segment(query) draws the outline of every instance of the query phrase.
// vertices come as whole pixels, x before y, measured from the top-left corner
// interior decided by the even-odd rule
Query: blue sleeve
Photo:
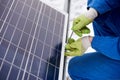
[[[120,7],[120,0],[88,0],[88,7],[91,7],[97,10],[99,14],[102,14],[111,10],[112,9],[119,7]]]
[[[94,49],[99,52],[111,58],[112,59],[120,60],[120,37],[107,37],[95,36],[93,39],[91,44]]]

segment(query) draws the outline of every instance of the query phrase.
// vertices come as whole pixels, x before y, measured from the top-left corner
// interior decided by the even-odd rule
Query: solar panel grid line
[[[40,60],[38,71],[37,76],[39,76],[40,70],[41,62]],[[43,18],[42,16],[40,25],[42,25],[42,22]],[[39,29],[39,33],[40,35],[40,31]],[[44,5],[43,3],[42,5]],[[39,35],[38,34],[38,36],[39,36]],[[36,39],[39,40],[37,42],[40,40]],[[40,57],[40,59],[41,59],[41,58]]]
[[[63,32],[64,30],[61,29],[65,28],[63,26],[64,23],[62,22],[64,20],[64,16],[62,15],[61,17],[62,17],[61,21],[60,21],[60,26],[62,27],[60,28],[60,35],[59,35],[59,39],[61,42],[64,42],[64,41],[62,41],[62,39],[64,35]],[[61,34],[62,34],[62,35]],[[62,37],[61,37],[62,36]],[[62,49],[62,48],[61,48]]]
[[[24,70],[22,69],[21,69],[17,66],[15,64],[11,65],[21,70]],[[10,64],[11,64],[11,63],[5,60],[4,62],[6,62]],[[1,58],[0,57],[0,59],[1,59]]]
[[[50,16],[49,15],[51,15],[51,8],[49,12],[48,18],[49,16],[48,20],[47,29],[48,31],[48,26],[50,22]],[[48,69],[50,64],[48,63],[46,74],[46,76],[45,80],[49,80],[47,79]],[[46,37],[44,43],[46,41],[47,37],[47,30],[46,32]],[[49,56],[48,59],[50,59],[50,54],[49,52]],[[45,9],[47,9],[46,6]],[[50,46],[52,44],[51,42]],[[50,51],[48,51],[51,52],[51,48]],[[49,60],[48,61],[49,63]]]
[[[46,71],[46,77],[45,77],[45,80],[47,80],[48,68],[49,68],[49,65],[51,65],[49,64],[49,58],[50,58],[50,51],[49,51],[48,55],[46,55],[48,57],[48,61],[46,61],[46,59],[44,59],[43,55],[45,55],[43,54],[44,52],[42,53],[43,54],[42,56],[42,59],[46,62],[48,63],[47,69],[46,69],[47,71]],[[45,50],[45,46],[50,47],[50,46],[46,44],[44,40],[44,45],[46,45],[44,46],[43,51]],[[46,37],[47,37],[47,31],[46,31]],[[46,38],[45,39],[46,40]],[[51,49],[50,49],[51,50]]]
[[[3,61],[9,64],[11,64],[9,61],[5,60]],[[13,66],[14,66],[18,68],[19,68],[19,67],[13,64]],[[1,57],[0,60],[2,60]]]
[[[35,22],[35,17],[34,20]],[[32,26],[32,28],[33,28],[33,27]],[[28,52],[29,52],[29,51],[28,50]]]
[[[42,53],[40,58],[42,61],[43,50],[44,52],[44,46],[46,38],[45,36],[45,39],[43,43],[43,48]],[[41,66],[41,61],[39,67],[40,65],[39,70],[40,71]],[[40,73],[39,71],[38,75],[38,77]],[[40,25],[42,25],[42,20],[41,23]],[[43,14],[45,10],[46,9],[44,9]],[[43,21],[43,16],[42,19]],[[47,36],[47,31],[46,34]]]
[[[36,39],[35,47],[34,45],[35,48],[33,52],[33,59],[34,59],[35,55],[36,48],[37,46],[36,46],[38,41],[38,39]],[[31,64],[30,71],[31,72],[32,64],[33,64],[33,60]],[[40,28],[39,28],[38,34],[40,32]],[[41,13],[38,13],[41,14]],[[37,36],[38,37],[39,35]],[[39,27],[39,26],[38,27]],[[35,40],[35,39],[34,39]],[[34,41],[35,42],[35,41]],[[30,73],[29,73],[30,74]]]
[[[55,74],[56,74],[56,68],[55,70]],[[57,61],[54,63],[57,64]],[[55,75],[54,76],[54,80],[55,80]],[[58,66],[57,68],[59,68]],[[60,20],[60,22],[61,22],[61,21]],[[55,29],[54,28],[54,30],[55,30]]]
[[[59,58],[60,54],[59,55],[60,51],[59,49],[61,48],[61,43],[57,46],[57,58]],[[58,41],[61,42],[60,38],[59,39]],[[56,63],[57,64],[58,64],[57,60]],[[56,66],[59,67],[59,65]]]
[[[33,80],[39,80],[40,78],[40,80],[42,79],[37,76],[33,74],[29,74],[29,72],[27,72],[29,76],[28,75],[26,80],[30,80],[30,77],[31,75],[35,77],[36,79]]]
[[[22,80],[24,80],[25,74],[27,68],[27,64],[28,64],[29,56],[30,56],[31,50],[32,49],[32,44],[33,44],[34,38],[35,37],[35,34],[36,32],[34,33],[33,39],[32,39],[32,43],[31,42],[30,51],[29,50],[28,59],[27,58],[26,65],[25,65],[24,73],[23,74]],[[40,15],[38,16],[38,20]],[[35,31],[36,31],[36,28],[35,28]],[[33,1],[32,1],[33,2]],[[37,26],[36,27],[37,27]]]
[[[5,31],[4,31],[3,36],[5,36],[6,31],[8,29],[8,26],[6,27]],[[10,23],[10,21],[13,16],[12,14],[9,21],[7,22],[8,25]],[[5,37],[2,37],[1,41]],[[3,25],[2,26],[4,26],[5,24],[3,23]],[[11,8],[11,9],[14,7]],[[17,4],[16,4],[17,5]],[[10,11],[11,11],[11,10]],[[9,15],[9,14],[8,14]],[[6,23],[6,22],[5,23]]]
[[[39,77],[38,78],[39,74],[40,69],[39,71],[41,61],[39,60],[38,68],[37,75],[36,75],[38,79]],[[34,57],[40,58],[38,56],[34,55]],[[32,72],[32,74],[33,74],[33,73]]]
[[[42,58],[44,49],[43,47],[42,55],[41,56],[41,60]],[[46,38],[45,38],[44,43],[45,45],[45,42]],[[46,35],[47,37],[47,33],[46,31]],[[40,63],[40,65],[41,65],[41,64]],[[47,76],[47,73],[46,74]]]
[[[48,29],[47,29],[48,27],[49,20],[48,20],[48,22],[47,22],[46,33],[45,33],[45,39],[43,43],[43,45],[45,45],[45,42],[47,37],[47,31]],[[48,66],[50,65],[48,64],[47,69],[46,69],[46,75],[47,75],[47,72],[48,72]],[[43,14],[45,12],[45,9],[46,9],[46,5],[45,6]],[[43,46],[43,51],[45,50],[45,46]],[[41,55],[42,59],[44,59],[42,56],[44,55]],[[43,16],[45,16],[44,14]],[[44,53],[42,52],[42,54]],[[49,53],[48,53],[49,56]],[[45,79],[46,79],[46,76]],[[49,18],[48,18],[49,19]],[[47,55],[46,56],[47,56]]]
[[[19,71],[18,71],[17,79],[16,80],[18,80],[18,77],[19,77],[20,73],[21,70],[23,69],[21,67],[22,66],[22,63],[20,64],[20,67],[17,66],[18,65],[12,64],[18,67]],[[23,53],[24,54],[24,53]],[[24,55],[23,56],[24,56]]]
[[[61,28],[60,32],[61,30],[60,35],[61,41],[64,35],[65,29],[64,31],[64,26],[65,26],[67,25],[64,25],[68,23],[66,22],[65,24],[65,21],[68,19],[64,20],[66,19],[64,17],[68,18],[66,16],[68,15],[64,16],[63,14],[61,21],[60,25],[61,23]],[[64,43],[64,40],[63,41]],[[63,21],[64,21],[64,22],[63,22]]]
[[[14,45],[17,49],[15,53],[15,55],[13,55],[14,59],[13,61],[12,59],[12,65],[10,61],[10,69],[9,71],[10,75],[7,75],[8,79],[22,79],[24,75],[24,78],[24,79],[28,80],[35,79],[41,80],[44,79],[48,79],[53,78],[53,80],[57,80],[57,77],[55,76],[58,76],[59,68],[58,63],[59,65],[59,60],[57,60],[55,59],[57,58],[59,59],[59,57],[58,53],[62,52],[57,48],[62,46],[57,46],[55,49],[55,46],[61,42],[61,38],[62,36],[58,34],[62,32],[61,25],[63,24],[60,24],[61,20],[62,20],[60,16],[60,20],[58,17],[59,17],[59,14],[57,14],[57,10],[54,9],[50,7],[43,3],[45,7],[45,9],[42,7],[38,7],[41,8],[42,8],[42,14],[35,15],[38,17],[38,19],[34,17],[35,18],[35,22],[34,20],[30,20],[33,21],[33,25],[30,30],[29,28],[30,33],[28,33],[24,30],[28,28],[25,26],[30,26],[25,24],[30,24],[26,21],[28,21],[28,19],[33,19],[27,16],[33,16],[31,14],[31,8],[34,7],[29,4],[31,3],[26,3],[28,4],[30,8],[27,9],[29,9],[29,14],[26,16],[23,15],[15,12],[17,11],[15,9],[14,13],[15,13],[19,16],[17,17],[21,16],[25,17],[25,22],[24,29],[22,29],[22,30],[17,27],[17,25],[12,25],[13,28],[14,26],[15,31],[20,31],[19,32],[21,37],[20,36],[19,44],[15,45],[17,44],[11,41],[10,43],[10,40],[5,39],[2,36],[3,40],[9,41],[8,42],[10,46],[8,47],[13,47],[10,45]],[[44,49],[42,49],[42,56],[36,54],[37,47],[41,48],[44,44]],[[41,30],[44,30],[45,38],[42,42],[41,39],[42,38],[44,37],[39,38],[37,37],[41,34]],[[52,26],[54,26],[54,29],[51,27],[53,30],[52,32],[48,30],[51,28],[48,28],[49,24],[50,22],[51,24],[51,19],[53,19],[53,22]],[[51,12],[53,11],[55,12],[54,16],[55,16],[56,19],[54,19],[55,18],[48,15],[49,13],[49,8],[51,11],[50,14],[54,15]],[[54,60],[55,64],[53,64],[50,60],[52,56],[55,53],[56,57],[53,57],[55,61]],[[38,25],[38,20],[40,18],[41,24],[39,29]],[[19,55],[20,53],[18,52],[22,50],[23,52],[23,53],[20,57]],[[14,70],[18,70],[17,71],[17,72],[15,71],[15,78],[11,78],[13,77]],[[44,71],[41,73],[41,69],[46,69],[45,72],[45,74],[43,73]],[[11,25],[11,20],[9,24],[9,22],[6,22],[7,24]],[[19,60],[20,64],[16,63],[16,59],[17,61]],[[45,11],[46,9],[47,13],[43,13],[44,9]],[[51,36],[51,38],[47,38],[50,34]],[[24,74],[24,70],[26,67],[26,70],[25,74]],[[23,43],[25,43],[25,45],[23,48]],[[53,52],[52,50],[54,50],[58,52]],[[35,66],[36,63],[37,65],[37,67],[33,67]],[[38,15],[42,16],[42,18],[38,16]],[[52,40],[48,41],[48,40],[52,38]],[[59,26],[61,28],[56,28]],[[35,72],[34,72],[35,70],[39,70]],[[42,77],[40,77],[40,76],[42,73]],[[33,68],[37,68],[38,69],[33,69]],[[43,20],[41,19],[43,18],[45,19]],[[42,68],[45,67],[46,64],[46,68]],[[51,72],[50,68],[51,70],[52,68],[52,72]],[[14,33],[15,34],[17,32],[14,32]],[[50,71],[52,74],[51,76]],[[19,12],[23,13],[20,11],[19,11]],[[35,29],[33,27],[34,25]],[[6,28],[5,26],[4,30]],[[25,41],[25,42],[23,41],[24,39]],[[18,58],[19,56],[20,58],[20,59]],[[27,69],[26,66],[26,64],[27,65]],[[43,77],[44,74],[45,77]],[[33,8],[32,10],[34,11]],[[58,32],[55,31],[57,30]],[[14,8],[16,9],[18,8]],[[47,40],[47,44],[46,42]],[[31,43],[32,41],[32,45]],[[38,45],[39,43],[39,47]],[[48,56],[47,54],[48,52]],[[27,62],[28,60],[28,64]],[[37,29],[39,30],[36,30]],[[8,32],[7,33],[8,35]],[[26,37],[28,38],[25,38]],[[54,40],[55,39],[57,40]],[[10,48],[9,49],[10,51]],[[7,53],[8,55],[8,52]],[[6,59],[5,60],[6,62]]]
[[[17,1],[18,4],[17,5],[15,9],[15,12],[19,14],[19,12],[20,14],[23,7],[23,5],[24,3],[20,1]]]
[[[3,61],[9,64],[11,64],[9,61],[5,60]],[[14,66],[18,68],[19,68],[19,67],[13,64],[13,66]],[[1,57],[0,60],[2,60]]]
[[[3,39],[4,41],[9,43],[9,41],[5,39]],[[17,46],[14,43],[11,43],[11,45]],[[20,49],[23,50],[22,48],[18,47]],[[1,57],[0,59],[2,59]],[[6,57],[5,57],[6,58]],[[5,60],[6,60],[6,59]]]
[[[16,44],[12,43],[11,44],[11,45],[17,46]],[[18,46],[18,47],[19,49],[24,50],[24,49]],[[5,39],[2,40],[4,40],[9,43],[9,41]]]
[[[29,58],[29,57],[28,56],[28,58]],[[24,71],[24,73],[25,73],[25,72]]]
[[[19,0],[19,2],[29,7],[30,7],[31,10],[31,8],[36,11],[36,9],[35,9],[30,6]],[[22,16],[25,18],[26,18],[23,14]],[[28,20],[32,21],[32,20],[28,18]],[[16,12],[16,13],[20,14],[17,12]]]
[[[11,9],[12,9],[13,4],[15,0],[13,0],[13,1],[7,14],[5,20],[4,20],[0,30],[0,33],[6,21]],[[11,0],[9,0],[9,1],[10,1]]]
[[[34,54],[32,58],[28,58],[32,60],[31,61],[30,68],[28,72],[31,72],[31,68],[33,63],[34,58]],[[28,73],[28,79],[26,80],[29,80],[29,77],[30,73]],[[30,55],[32,55],[31,53]],[[27,66],[28,66],[28,65],[27,64]]]
[[[28,38],[27,44],[26,44],[25,52],[23,53],[24,55],[23,55],[23,60],[22,59],[21,66],[20,66],[20,69],[22,69],[23,62],[25,57],[26,48],[28,47],[29,39],[30,37]],[[20,74],[20,71],[18,72],[17,80],[18,80]],[[25,32],[22,32],[22,33],[25,33]],[[21,38],[23,38],[21,37]],[[27,20],[26,20],[27,21]],[[24,28],[25,28],[25,27]],[[24,29],[23,29],[24,30]],[[30,35],[29,35],[30,36]]]
[[[37,47],[38,39],[36,39],[35,48],[33,52],[34,55],[33,56],[35,57],[36,55],[35,55],[36,47]],[[39,76],[39,69],[37,73],[37,76]],[[38,34],[40,33],[40,27],[38,31]],[[31,64],[30,71],[31,71],[32,65]],[[37,38],[39,37],[39,35],[37,35]],[[41,13],[38,13],[41,14]],[[39,27],[39,26],[38,27]],[[33,62],[32,63],[33,63]],[[30,74],[30,73],[29,73]],[[38,78],[38,77],[37,78]]]
[[[54,34],[55,36],[60,37],[60,35],[56,34]],[[54,33],[52,32],[48,30],[48,32]],[[60,29],[58,32],[60,33]],[[45,29],[47,28],[42,28]],[[47,45],[47,44],[46,43],[46,45]],[[54,46],[53,47],[54,49]]]
[[[9,1],[8,7],[10,7],[13,1],[14,0],[10,0],[10,3]],[[15,0],[14,2],[15,4],[17,0]],[[14,4],[13,7],[15,6]],[[12,9],[11,8],[11,10],[12,10]]]
[[[18,67],[19,68],[19,71],[16,80],[18,80],[19,79],[20,71],[23,69],[21,68],[22,66],[23,59],[22,62],[21,62],[20,67]],[[23,53],[24,54],[24,53]],[[24,55],[23,56],[24,56]],[[24,58],[24,57],[23,57]]]
[[[36,57],[40,58],[33,53],[30,54],[33,54],[32,63],[31,61],[30,71],[28,71],[32,73],[28,73],[28,76],[32,75],[30,74],[34,75],[31,71],[33,64],[34,61],[33,61],[35,58]],[[37,78],[39,78],[38,75]],[[29,80],[29,78],[27,79]],[[35,47],[36,49],[36,46]],[[35,51],[35,50],[34,49],[34,51]],[[40,61],[40,60],[39,59],[39,61]],[[36,76],[36,75],[35,74],[35,76]]]
[[[35,19],[34,18],[34,20],[35,20]]]
[[[60,68],[55,65],[51,63],[50,63],[47,61],[43,59],[41,59],[42,61],[46,63],[51,65],[56,68],[58,69]]]
[[[37,79],[39,78],[36,74],[32,73],[31,69],[34,63],[32,62],[31,68],[30,68],[30,73],[28,73],[28,76],[30,76],[31,74],[35,76],[37,76]],[[38,69],[39,68],[39,64],[38,65],[36,65]],[[35,56],[33,57],[33,60],[35,60]],[[39,59],[39,63],[40,63],[40,59],[38,58]],[[28,78],[28,80],[30,79]],[[34,62],[36,62],[34,61]],[[38,72],[38,71],[37,71]]]
[[[6,22],[9,22],[10,20],[11,15],[12,17],[12,13],[17,3],[17,0],[15,0],[13,5],[7,18]],[[12,0],[10,0],[10,2],[7,7],[9,8],[11,6],[12,2]],[[6,13],[3,17],[3,21],[6,16]],[[4,12],[7,13],[7,12],[8,11]]]
[[[0,4],[0,5],[5,7],[5,9],[4,10],[0,18],[1,21],[4,14],[7,7],[6,7],[8,5],[10,1],[11,0],[9,0],[6,6],[5,6],[6,5],[1,4],[2,1],[0,1]]]
[[[1,45],[2,39],[4,39],[5,34],[8,28],[8,25],[10,22],[11,21],[7,22],[7,26],[2,34],[0,43]],[[10,20],[12,17],[11,15]],[[3,24],[4,24],[4,23],[3,22]],[[3,29],[3,28],[2,27],[2,29]],[[2,30],[1,29],[1,31],[2,31]]]
[[[64,53],[65,51],[64,47],[66,43],[65,44],[66,40],[66,36],[67,34],[66,35],[67,31],[68,18],[68,14],[65,14],[63,18],[62,16],[61,26],[62,24],[63,30],[61,30],[61,33],[64,33],[60,35],[63,35],[61,40],[62,40],[61,54],[62,54],[63,54],[63,55],[61,55],[60,59],[60,64],[59,75],[58,80],[63,80],[64,76],[64,66],[65,68],[64,63],[65,58],[64,58]]]
[[[62,22],[63,18],[63,15],[61,15],[60,27],[59,32],[60,36],[59,34],[59,42],[62,42],[62,39],[60,39],[64,37],[61,37],[61,32],[63,34],[63,29],[62,31],[63,27],[64,22],[63,24]],[[62,51],[60,50],[62,49],[58,50],[58,52]],[[61,46],[58,46],[59,49]],[[63,36],[64,35],[62,35],[62,36]]]
[[[55,74],[54,76],[54,80],[56,80],[56,73],[57,75],[56,71],[56,67],[54,73],[55,71],[54,75]]]
[[[19,69],[21,70],[20,71],[25,69],[20,69],[20,68],[14,64],[13,65],[11,65]],[[11,64],[11,63],[5,60],[4,62],[9,63],[7,64]],[[20,78],[16,79],[16,80],[20,80],[18,79]],[[0,60],[2,60],[1,57]],[[34,74],[33,76],[35,76]],[[19,77],[19,76],[18,75],[18,77]],[[36,75],[36,77],[37,77],[37,76]]]
[[[20,55],[19,57],[18,54],[23,54],[23,51],[25,51],[19,48],[17,49],[15,49],[16,54],[15,59],[14,57],[14,55],[12,59],[14,59],[14,60],[13,63],[15,65],[19,67],[21,66],[21,61],[19,61],[19,62],[17,61],[21,59],[24,58]],[[9,53],[10,53],[10,49],[9,48],[8,54],[9,56],[10,54]],[[13,61],[10,62],[8,57],[8,60],[11,64],[12,62]],[[12,57],[13,54],[11,54]],[[17,58],[20,57],[19,59]],[[10,44],[13,45],[11,47],[14,45]],[[17,51],[16,52],[16,50],[17,50]],[[6,59],[7,61],[7,58]],[[22,57],[22,58],[21,58],[21,57]],[[17,60],[17,59],[18,59],[18,60]]]
[[[53,35],[56,35],[54,34],[55,30],[55,26],[56,28],[55,23],[57,22],[56,17],[57,19],[57,13],[56,11],[55,20],[53,31]],[[58,68],[57,66],[54,66],[53,67],[55,67],[55,69],[54,73],[56,73],[56,68]],[[52,46],[53,39],[53,38],[52,36],[51,44]],[[52,66],[53,65],[50,64],[49,63],[48,68],[49,68],[50,65]],[[49,59],[50,59],[52,52],[49,56]],[[55,65],[57,64],[57,60],[55,61]],[[54,77],[54,80],[55,80],[55,75],[54,75],[53,79]],[[50,50],[51,53],[51,48]],[[50,47],[52,48],[54,47]],[[57,58],[57,56],[55,57]],[[56,52],[56,54],[57,54],[57,53]],[[49,60],[49,61],[50,61],[51,60]],[[46,74],[47,74],[47,73],[46,72]],[[47,77],[47,76],[46,75],[46,77]],[[48,70],[48,69],[47,69],[47,70]]]
[[[56,68],[59,68],[59,64],[58,66],[59,60],[59,55],[60,57],[59,53],[58,46],[62,44],[61,43],[57,45],[55,50],[56,52],[56,56],[55,54],[56,58],[56,63],[55,61]]]
[[[9,49],[10,44],[9,44],[4,57],[3,60],[4,61],[6,56]],[[8,27],[7,27],[3,35],[5,36],[6,31]],[[0,71],[3,65],[3,62],[2,61],[1,66]],[[1,40],[0,45],[1,43],[3,38],[2,36]],[[12,40],[12,36],[11,38],[10,42]],[[13,3],[12,4],[13,6]],[[12,7],[11,8],[12,10]],[[4,24],[4,23],[3,22],[3,24]]]
[[[21,31],[23,33],[30,36],[29,37],[29,38],[32,37],[31,35],[17,28],[16,29],[17,31]],[[12,42],[13,44],[17,46],[16,44]],[[26,50],[24,48],[21,49]],[[20,46],[19,48],[21,48]],[[6,39],[5,38],[5,40],[6,40]],[[8,41],[8,40],[7,39],[7,41]]]
[[[11,65],[10,69],[8,73],[8,75],[6,79],[9,80],[10,72],[11,74],[12,65]],[[17,49],[15,52],[15,54],[13,60],[11,64],[15,63],[14,62],[15,58],[17,54],[18,48]],[[19,41],[18,45],[20,45],[21,40],[23,33],[22,34]],[[20,15],[19,18],[20,20]],[[16,6],[17,6],[17,5],[16,4]],[[18,22],[17,21],[17,23],[18,23]],[[12,38],[11,37],[11,39],[12,39]],[[10,42],[11,42],[11,41],[10,40]]]
[[[27,46],[29,41],[29,40],[31,36],[26,33],[23,31],[21,31],[20,37],[21,38],[22,38],[24,34],[28,36],[28,40],[25,47],[26,48],[24,48],[20,46],[16,46],[22,49],[23,50],[29,51],[25,49],[27,48],[26,47],[29,47]],[[13,44],[18,45],[18,44],[17,44],[12,41]],[[21,30],[16,29],[16,31],[20,31]],[[22,39],[20,43],[21,45],[22,43]],[[17,42],[19,43],[19,41]],[[15,34],[14,35],[15,37]],[[22,35],[21,36],[21,34],[22,34]],[[13,39],[12,38],[12,40],[13,40]]]
[[[33,58],[32,56],[31,61],[32,59],[29,71],[27,80],[29,80],[29,78],[32,73],[31,72],[30,74],[33,63],[33,61],[35,56],[33,54]]]
[[[63,27],[64,22],[63,24],[62,22],[63,18],[63,14],[62,17],[60,24],[61,27],[60,30],[59,40],[62,42],[62,39],[60,38],[64,38],[60,36],[62,35],[60,34],[63,34],[62,36],[64,35],[62,29]],[[59,47],[60,49],[60,46]],[[62,49],[62,48],[61,47],[61,49]]]
[[[7,1],[7,5],[4,1],[5,0],[2,0],[0,3],[0,8],[1,6],[0,10],[1,10],[0,16],[0,20],[5,21],[2,19],[5,12],[7,8],[6,6],[7,6],[10,1],[11,0]]]
[[[16,80],[18,80],[20,75],[20,70],[19,72]],[[20,67],[20,69],[22,69],[22,65],[24,60],[23,59]],[[25,57],[25,52],[24,54],[24,59]],[[24,70],[24,69],[23,68],[23,70]]]
[[[34,55],[33,55],[34,57],[36,56]],[[34,49],[34,51],[33,54],[35,51]],[[31,67],[30,70],[31,72]],[[40,14],[40,13],[39,12],[39,14]],[[39,27],[39,26],[38,25],[38,27]],[[36,43],[37,45],[37,42]],[[35,47],[36,49],[36,46]],[[32,61],[32,63],[33,63],[33,62]],[[31,66],[32,68],[32,65]],[[38,77],[37,76],[37,78],[38,78]]]
[[[56,68],[55,70],[55,75],[56,73]],[[54,75],[54,80],[55,80],[55,76]],[[62,21],[61,19],[60,24]],[[61,28],[60,31],[61,33]],[[57,60],[56,63],[57,65]],[[60,37],[60,36],[59,35],[59,37]],[[59,40],[60,40],[60,39],[59,38]]]
[[[10,62],[6,60],[2,60],[5,62],[9,63],[10,65]],[[15,66],[18,68],[19,68],[19,67],[13,64]],[[6,39],[5,41],[9,43]],[[3,59],[1,58],[0,58],[1,60]],[[14,45],[14,44],[13,43],[13,45]]]
[[[48,44],[44,44],[46,45],[50,47],[50,48],[54,48],[54,47]],[[53,35],[57,36],[59,38],[59,36],[55,34]],[[41,42],[43,41],[38,40]],[[61,39],[59,39],[59,40],[60,40]]]
[[[41,60],[43,61],[48,64],[49,64],[58,69],[59,68],[54,65],[48,62],[43,59]],[[31,74],[39,78],[39,77],[31,73],[29,74]],[[40,58],[38,56],[34,55],[34,56]],[[27,73],[29,73],[28,70]],[[21,70],[23,70],[22,68]]]
[[[53,33],[53,31],[54,25],[53,27],[54,23],[55,20],[52,19],[55,19],[50,16],[51,17],[50,20],[49,29],[48,27],[49,31],[49,32]],[[53,10],[52,8],[51,10]],[[52,13],[51,14],[52,16]],[[55,14],[55,13],[54,12],[54,14]]]
[[[39,77],[32,74],[29,75],[31,75],[35,77],[36,77],[41,80]],[[17,79],[15,80],[23,80],[19,78]],[[25,72],[28,74],[28,73],[30,72]],[[28,77],[28,76],[27,74],[27,79]],[[25,80],[27,80],[26,78]],[[35,79],[34,78],[34,80],[35,80]]]
[[[3,77],[6,75],[8,74],[6,74],[4,75],[5,72],[3,72],[3,76],[2,73],[0,77],[2,77],[3,80],[5,80],[7,79]],[[4,61],[4,65],[5,63],[9,64],[10,67],[10,63],[6,61]],[[5,67],[6,69],[5,64],[3,68],[5,69]],[[7,71],[6,72],[8,72],[8,68]]]
[[[19,79],[20,72],[19,72],[16,80],[18,80]],[[21,70],[24,70],[24,69],[22,69],[22,66],[20,66],[20,68]],[[22,62],[25,60],[22,60]],[[21,63],[22,65],[23,63]],[[25,55],[24,55],[25,56]],[[25,57],[24,58],[25,58]],[[28,73],[28,72],[27,73]]]
[[[62,24],[62,18],[60,22]],[[59,35],[59,41],[60,41],[60,35]],[[61,33],[61,28],[59,33]],[[58,55],[57,55],[57,58],[58,58]],[[56,64],[57,64],[57,61],[56,61]],[[56,72],[56,69],[55,69],[55,72]],[[54,79],[55,79],[55,76],[54,76]],[[61,16],[63,18],[63,16]],[[62,27],[61,27],[62,28]],[[60,46],[59,47],[60,47]],[[58,66],[57,67],[58,67]]]
[[[34,46],[32,47],[33,49],[32,54],[37,55],[35,53],[37,46],[39,40],[37,39],[39,36],[39,35],[36,36],[38,37],[34,39],[35,41],[34,42]],[[39,33],[40,31],[40,27],[38,31]]]

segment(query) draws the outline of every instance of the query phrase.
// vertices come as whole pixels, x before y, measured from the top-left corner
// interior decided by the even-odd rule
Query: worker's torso
[[[101,15],[97,18],[95,20],[93,24],[94,26],[95,35],[104,36],[120,36],[120,7],[115,9],[114,9],[102,15]]]

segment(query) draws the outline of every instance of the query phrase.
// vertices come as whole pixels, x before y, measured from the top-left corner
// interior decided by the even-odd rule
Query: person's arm
[[[110,10],[115,8],[120,7],[120,0],[88,0],[88,5],[87,3],[88,8],[93,8],[98,11],[99,14],[104,14],[106,12],[110,11]]]
[[[120,60],[120,37],[104,37],[97,36],[93,37],[91,45],[92,47],[93,48],[97,51],[113,59]]]

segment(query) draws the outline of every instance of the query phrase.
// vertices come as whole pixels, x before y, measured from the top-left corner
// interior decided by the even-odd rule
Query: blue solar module
[[[60,69],[60,63],[62,50],[63,43],[62,42],[66,40],[64,39],[63,41],[64,36],[65,26],[66,14],[63,13],[49,6],[45,3],[39,0],[0,0],[0,80],[58,80],[58,77]]]

